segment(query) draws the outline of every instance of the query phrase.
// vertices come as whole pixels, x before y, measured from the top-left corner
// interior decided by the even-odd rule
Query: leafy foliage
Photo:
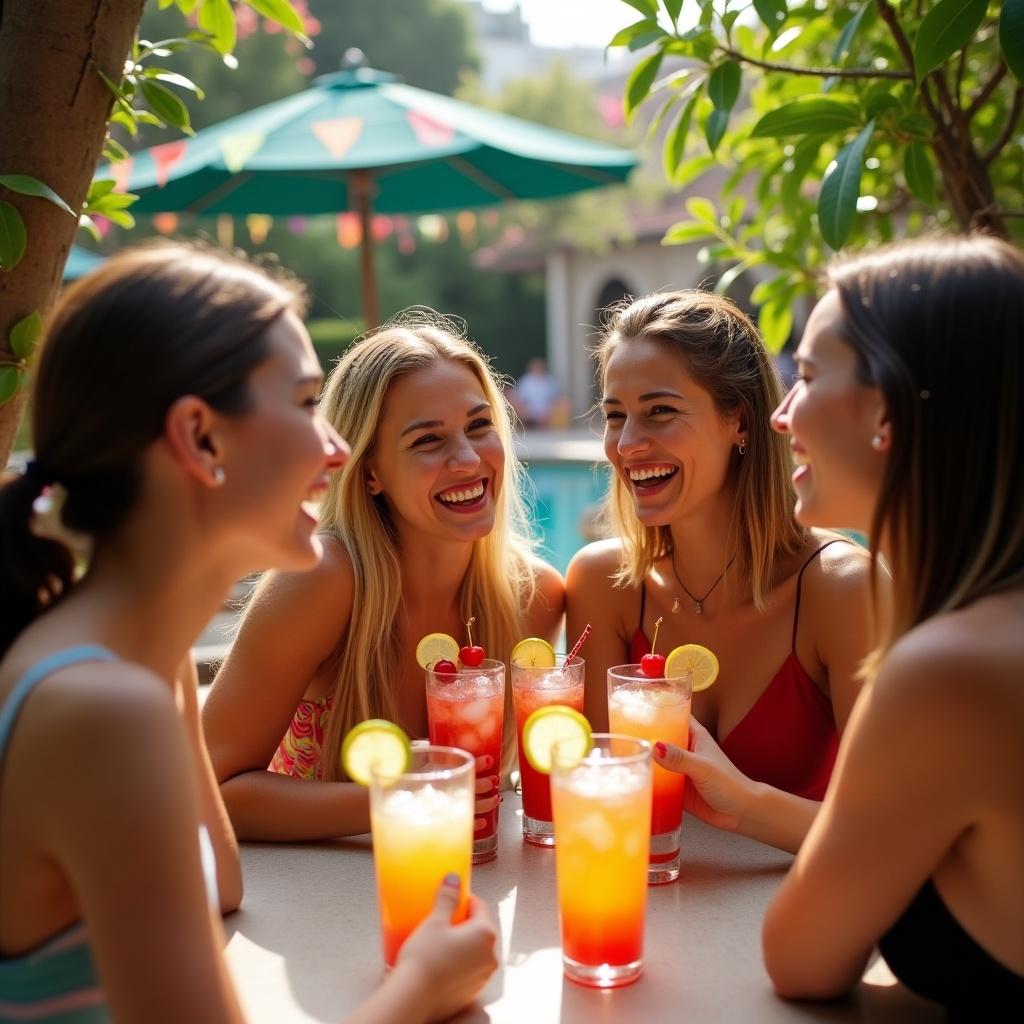
[[[688,201],[689,218],[668,231],[669,244],[708,239],[705,257],[724,270],[726,284],[747,267],[759,267],[763,279],[752,296],[760,306],[760,325],[771,347],[781,347],[789,333],[793,298],[816,292],[818,271],[834,249],[929,228],[980,228],[1008,237],[1024,238],[1024,148],[1019,134],[1024,101],[1024,1],[944,0],[893,3],[886,0],[838,0],[829,4],[755,0],[752,11],[736,0],[622,0],[644,17],[618,32],[609,45],[634,48],[641,56],[626,86],[625,106],[632,113],[642,104],[658,102],[665,132],[664,167],[668,182],[683,188],[716,162],[730,171],[718,200]],[[683,58],[685,68],[658,78],[664,58]]]

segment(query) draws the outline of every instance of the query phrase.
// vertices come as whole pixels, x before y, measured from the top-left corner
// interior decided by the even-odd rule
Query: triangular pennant
[[[266,134],[262,132],[248,132],[229,135],[220,140],[220,149],[227,169],[232,173],[236,173],[242,170],[247,162],[260,148],[266,139]]]
[[[422,145],[430,147],[440,147],[450,144],[456,132],[452,127],[436,121],[416,111],[406,111],[406,118],[417,139]]]
[[[184,156],[188,146],[188,140],[183,139],[172,142],[155,146],[151,148],[150,152],[156,166],[156,177],[158,186],[162,188],[166,185],[171,170]]]
[[[353,249],[359,245],[362,239],[361,225],[358,216],[352,213],[342,213],[337,216],[336,227],[338,245],[345,249]]]
[[[273,222],[271,216],[264,214],[251,214],[246,217],[246,226],[253,244],[260,245],[265,241]]]
[[[344,157],[361,135],[364,122],[362,118],[353,117],[312,122],[311,128],[312,132],[330,154],[336,158]]]
[[[130,156],[120,161],[116,162],[111,165],[111,175],[115,182],[115,191],[124,192],[129,190],[129,184],[134,163],[134,157]]]

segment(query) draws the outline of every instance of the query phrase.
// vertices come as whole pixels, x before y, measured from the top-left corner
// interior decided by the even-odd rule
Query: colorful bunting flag
[[[266,239],[273,222],[271,216],[264,214],[250,214],[245,219],[246,226],[252,243],[256,245],[261,245]]]
[[[362,240],[362,232],[359,218],[353,213],[347,212],[338,215],[336,224],[337,240],[340,247],[344,249],[352,249],[358,247]]]
[[[425,115],[416,111],[408,110],[405,116],[417,139],[423,145],[429,147],[442,147],[450,144],[455,135],[454,129],[450,126],[440,123]]]
[[[355,117],[316,121],[311,124],[311,131],[333,157],[340,158],[344,156],[359,138],[362,132],[364,122],[362,118]]]
[[[228,135],[220,140],[220,148],[227,170],[232,173],[237,173],[245,167],[246,163],[261,147],[266,139],[266,134],[262,132],[247,132]]]
[[[158,186],[162,188],[166,185],[171,170],[185,155],[188,145],[188,140],[183,139],[151,147],[150,152],[156,166],[156,177]]]

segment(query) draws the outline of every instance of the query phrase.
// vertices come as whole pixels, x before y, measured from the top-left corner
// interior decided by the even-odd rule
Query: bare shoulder
[[[565,590],[565,582],[560,572],[547,562],[534,555],[531,559],[531,568],[538,594],[548,606],[562,608],[564,604]]]
[[[594,542],[585,546],[575,554],[567,570],[566,577],[566,587],[570,595],[598,586],[609,591],[613,588],[613,577],[620,567],[622,556],[622,545],[620,539],[614,538]]]

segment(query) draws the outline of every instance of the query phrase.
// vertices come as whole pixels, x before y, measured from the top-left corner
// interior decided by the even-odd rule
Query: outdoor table
[[[675,1022],[749,1024],[867,1021],[907,1024],[943,1021],[943,1013],[897,984],[878,960],[850,998],[830,1003],[793,1003],[775,997],[761,960],[760,933],[764,910],[792,859],[789,855],[739,836],[717,831],[688,816],[683,825],[683,871],[678,883],[650,888],[645,933],[644,974],[634,985],[610,991],[589,990],[562,979],[553,850],[528,846],[521,841],[521,799],[506,792],[501,810],[498,858],[473,869],[472,890],[488,902],[501,930],[501,965],[475,1006],[455,1019],[462,1023],[492,1021],[507,1024],[583,1024]],[[242,844],[245,885],[244,908],[226,919],[227,959],[249,1021],[259,1024],[341,1021],[380,981],[383,974],[371,844],[368,836],[330,842],[291,845]]]

